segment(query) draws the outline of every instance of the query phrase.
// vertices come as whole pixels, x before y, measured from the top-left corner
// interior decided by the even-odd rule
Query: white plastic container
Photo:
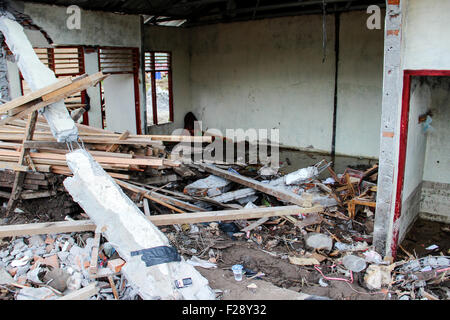
[[[232,266],[232,270],[234,274],[234,276],[236,281],[242,281],[243,275],[242,277],[243,273],[242,271],[244,266],[237,264]]]

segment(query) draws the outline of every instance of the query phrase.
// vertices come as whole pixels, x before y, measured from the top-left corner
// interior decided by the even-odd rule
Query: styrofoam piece
[[[40,61],[27,37],[24,32],[23,28],[20,24],[4,15],[0,16],[0,30],[3,34],[6,42],[14,57],[20,71],[31,90],[34,91],[57,82],[55,74]],[[52,133],[58,142],[69,142],[78,140],[78,130],[73,120],[70,116],[63,101],[59,101],[46,107],[41,110],[48,123]]]
[[[318,169],[314,166],[310,166],[312,167],[303,168],[294,172],[290,173],[285,176],[285,181],[286,185],[289,185],[301,183],[306,181],[310,179],[319,174]]]
[[[139,255],[131,257],[131,252],[160,246],[171,246],[165,235],[145,217],[139,209],[125,194],[115,182],[85,150],[79,149],[66,155],[67,164],[73,173],[73,177],[69,177],[64,181],[64,185],[75,201],[83,208],[126,263],[122,271],[129,282],[136,288],[143,299],[195,299],[207,300],[215,299],[215,295],[205,278],[182,258],[180,262],[171,262],[147,267]],[[193,283],[189,286],[179,289],[175,287],[175,281],[191,277]]]

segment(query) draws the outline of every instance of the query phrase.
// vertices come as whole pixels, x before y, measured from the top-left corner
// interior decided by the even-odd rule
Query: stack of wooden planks
[[[52,195],[44,188],[49,185],[49,178],[53,173],[68,176],[72,174],[67,165],[65,155],[73,149],[84,147],[106,171],[114,178],[129,180],[136,176],[141,179],[172,180],[174,175],[161,179],[160,170],[179,167],[181,163],[169,160],[164,143],[192,142],[203,143],[212,142],[212,137],[161,135],[140,135],[132,134],[128,131],[118,133],[88,126],[81,124],[76,124],[79,132],[79,142],[68,144],[59,142],[55,139],[45,118],[36,112],[41,109],[98,83],[108,76],[100,72],[92,75],[85,75],[75,78],[64,78],[51,85],[0,105],[0,169],[3,169],[3,181],[0,177],[0,187],[13,189],[12,194],[19,183],[25,193],[30,190],[35,192],[45,189],[43,195]],[[27,175],[23,181],[14,182],[14,172]],[[5,191],[1,191],[4,198],[9,194]]]

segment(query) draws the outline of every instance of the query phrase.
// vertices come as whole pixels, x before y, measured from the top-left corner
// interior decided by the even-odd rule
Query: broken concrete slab
[[[141,255],[132,255],[132,252],[160,247],[170,248],[170,244],[165,235],[146,218],[139,209],[125,194],[115,182],[85,150],[79,149],[66,155],[68,165],[74,176],[64,180],[64,185],[68,191],[95,223],[105,237],[114,247],[119,254],[126,262],[122,272],[130,283],[137,288],[142,299],[214,299],[215,295],[208,285],[208,281],[204,278],[190,265],[185,262],[183,258],[179,261],[174,261],[147,266],[145,262],[141,259]],[[175,287],[175,281],[191,277],[192,285],[180,289]]]
[[[186,186],[183,192],[190,195],[195,196],[205,196],[212,197],[217,196],[229,190],[230,188],[231,181],[225,179],[214,175],[211,175],[206,178],[197,180],[193,183]]]
[[[1,268],[0,269],[0,284],[3,285],[7,285],[14,282],[14,280],[11,276],[5,269]]]
[[[235,191],[227,192],[212,198],[214,200],[222,203],[226,203],[235,200],[246,198],[255,194],[256,192],[257,191],[251,188],[244,188]]]

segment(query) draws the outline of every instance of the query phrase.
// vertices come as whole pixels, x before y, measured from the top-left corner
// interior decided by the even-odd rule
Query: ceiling
[[[31,2],[65,6],[76,5],[84,9],[104,11],[128,14],[138,14],[143,16],[145,24],[162,25],[167,25],[189,27],[208,24],[239,21],[307,14],[323,14],[324,10],[328,13],[342,12],[356,10],[366,10],[368,6],[376,4],[384,9],[386,0],[267,0],[34,0],[25,2]]]

